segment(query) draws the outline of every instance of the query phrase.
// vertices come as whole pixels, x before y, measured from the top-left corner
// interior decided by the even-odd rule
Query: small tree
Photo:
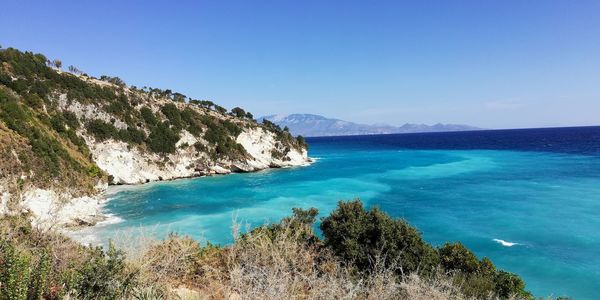
[[[228,111],[223,107],[218,105],[214,105],[214,109],[218,112],[222,114],[224,114]]]
[[[53,64],[56,68],[61,69],[62,65],[62,61],[61,61],[58,59],[54,59],[52,63],[53,63]]]
[[[80,74],[82,73],[79,69],[72,65],[71,64],[68,68],[69,72],[73,73],[74,74]]]
[[[236,107],[232,109],[231,110],[232,115],[233,115],[239,118],[243,118],[246,117],[246,113],[243,109],[239,107]]]
[[[177,102],[185,102],[186,96],[180,93],[176,92],[173,95],[173,100]]]
[[[302,135],[298,135],[296,139],[299,145],[305,147],[307,147],[307,144],[305,139]]]
[[[201,106],[206,108],[210,109],[215,105],[212,101],[206,100],[201,100],[200,102]]]

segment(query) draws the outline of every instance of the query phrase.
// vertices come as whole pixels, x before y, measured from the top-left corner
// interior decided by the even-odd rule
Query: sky
[[[366,1],[260,1],[3,1],[0,10],[0,46],[43,53],[50,59],[61,58],[64,66],[73,65],[93,76],[107,75],[118,76],[131,85],[148,86],[177,91],[196,99],[208,99],[228,108],[241,106],[257,116],[271,114],[312,113],[356,122],[399,125],[406,123],[457,123],[489,128],[510,128],[587,125],[600,125],[600,1]]]

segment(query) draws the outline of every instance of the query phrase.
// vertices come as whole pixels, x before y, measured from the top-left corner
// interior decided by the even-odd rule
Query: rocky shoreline
[[[246,172],[253,172],[273,168],[282,168],[308,165],[312,162],[305,149],[299,150],[291,147],[283,157],[275,158],[271,151],[277,148],[277,141],[274,134],[261,128],[245,129],[237,138],[236,142],[243,146],[248,154],[247,158],[235,161],[214,161],[207,164],[202,164],[203,159],[191,147],[179,147],[175,153],[162,157],[156,154],[141,151],[122,142],[113,140],[97,142],[92,138],[86,136],[86,142],[90,147],[93,159],[102,171],[109,175],[110,185],[138,185],[153,182]],[[13,191],[13,195],[0,183],[0,215],[11,215],[29,212],[32,225],[44,230],[55,229],[71,231],[95,225],[107,218],[101,210],[107,200],[106,193],[109,183],[100,179],[94,188],[94,192],[81,196],[78,192],[55,188],[42,188],[31,185],[24,186],[17,194]],[[196,142],[190,134],[183,130],[177,145]],[[18,207],[9,207],[9,200],[12,197],[20,198]]]
[[[48,189],[32,188],[22,193],[21,212],[29,212],[32,225],[44,230],[57,229],[67,233],[72,233],[82,229],[94,226],[100,222],[107,220],[107,215],[103,212],[103,208],[109,199],[107,192],[110,188],[108,184],[99,182],[96,188],[97,194],[92,196],[72,197],[67,193],[61,193]],[[173,176],[156,180],[146,181],[131,183],[122,183],[110,185],[110,187],[127,186],[136,186],[163,181],[167,181],[191,178],[196,178],[244,172],[253,172],[275,168],[284,168],[306,166],[313,162],[304,152],[301,156],[301,160],[291,160],[284,164],[278,165],[273,164],[261,166],[257,165],[252,169],[248,171],[239,169],[233,170],[217,166],[212,168],[207,172],[198,173],[187,176]],[[8,193],[3,193],[1,199],[9,197]]]

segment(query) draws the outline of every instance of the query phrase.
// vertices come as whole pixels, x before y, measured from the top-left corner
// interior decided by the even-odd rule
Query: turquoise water
[[[123,189],[112,196],[105,209],[123,221],[94,228],[94,234],[101,240],[117,235],[119,231],[142,227],[159,236],[175,231],[220,244],[232,242],[231,225],[233,219],[254,226],[277,220],[290,214],[292,207],[317,207],[324,216],[334,209],[338,200],[359,198],[368,206],[376,205],[392,215],[405,218],[422,232],[426,240],[437,245],[447,241],[462,241],[480,257],[488,256],[501,268],[519,274],[525,279],[528,289],[536,295],[568,295],[578,299],[594,299],[600,287],[600,156],[596,154],[600,129],[596,129],[593,136],[580,135],[580,148],[572,146],[578,142],[552,135],[528,146],[522,143],[532,143],[530,135],[521,137],[523,142],[510,147],[494,132],[489,143],[480,137],[421,135],[310,139],[310,156],[318,158],[312,166],[158,183]],[[465,137],[463,143],[437,145],[444,137],[452,141]],[[517,243],[511,247],[504,246],[493,239]],[[540,146],[546,147],[545,151],[539,151]]]

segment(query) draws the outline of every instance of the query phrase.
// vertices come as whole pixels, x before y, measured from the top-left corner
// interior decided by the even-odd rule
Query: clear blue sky
[[[117,75],[132,85],[168,88],[199,99],[210,99],[229,108],[240,105],[257,115],[276,113],[314,113],[358,122],[401,124],[406,122],[427,123],[462,123],[491,128],[579,125],[600,125],[600,1],[253,1],[3,1],[0,10],[0,45],[44,53],[50,58],[60,58],[66,66],[72,64],[92,75]]]

